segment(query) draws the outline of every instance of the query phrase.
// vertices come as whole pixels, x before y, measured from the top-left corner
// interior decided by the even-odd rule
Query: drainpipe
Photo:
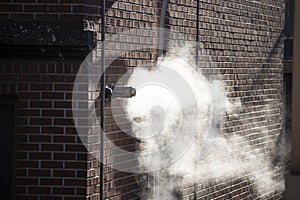
[[[169,2],[169,0],[163,0],[161,9],[160,16],[159,27],[160,29],[158,35],[159,33],[158,40],[158,58],[162,56],[163,56],[164,47],[165,41],[164,43],[164,38],[165,34],[164,33],[165,23],[165,19],[168,6]],[[159,171],[157,172],[153,172],[153,195],[155,199],[156,191],[156,183],[160,183],[160,179],[159,181],[160,176]]]
[[[164,45],[164,37],[165,19],[167,10],[169,2],[169,0],[163,0],[163,2],[160,15],[160,22],[159,41],[159,46],[158,57],[162,56],[163,55]],[[196,13],[197,18],[196,30],[196,63],[197,69],[199,66],[199,22],[200,8],[200,4],[199,0],[197,0],[197,9]],[[196,183],[194,185],[194,199],[196,199],[197,198],[197,194]],[[158,175],[157,177],[155,172],[154,174],[154,185],[158,180]],[[154,195],[155,193],[155,184],[154,186]],[[170,182],[172,182],[171,180]]]
[[[300,118],[300,92],[299,88],[300,82],[300,56],[299,58],[300,49],[300,2],[295,0],[295,14],[294,21],[295,19],[294,28],[294,44],[293,67],[293,73],[292,108],[292,122],[291,143],[292,147],[291,152],[291,160],[290,173],[286,177],[286,200],[298,200],[300,195],[299,184],[300,186],[300,123],[297,122]]]
[[[159,49],[158,53],[158,57],[159,57],[163,55],[164,45],[165,44],[164,41],[164,36],[165,20],[166,14],[169,2],[169,0],[163,0],[162,7],[161,6],[160,20],[160,24],[159,28],[160,26],[159,37],[159,42],[158,46],[159,45],[158,49]]]
[[[101,74],[102,74],[100,82],[101,82],[101,103],[100,105],[101,113],[100,128],[101,126],[100,139],[101,146],[100,149],[100,200],[104,200],[105,199],[104,194],[104,136],[105,132],[104,127],[104,119],[105,115],[104,110],[105,112],[105,43],[104,45],[105,39],[105,8],[106,6],[105,1],[107,0],[102,0],[101,19]]]

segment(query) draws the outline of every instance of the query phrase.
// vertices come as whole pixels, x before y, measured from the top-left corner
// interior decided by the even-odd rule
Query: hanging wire
[[[104,200],[105,199],[104,194],[104,136],[105,132],[104,128],[104,124],[105,96],[105,57],[104,59],[105,53],[105,6],[106,8],[105,0],[102,0],[101,20],[101,76],[101,104],[101,119],[100,124],[101,128],[100,139],[101,146],[100,151],[100,200]]]

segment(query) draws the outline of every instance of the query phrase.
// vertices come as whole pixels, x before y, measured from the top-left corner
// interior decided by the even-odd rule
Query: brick
[[[19,92],[18,97],[21,99],[40,99],[41,95],[40,96],[40,92]]]
[[[49,177],[51,175],[51,171],[47,169],[48,170],[40,169],[30,169],[29,172],[29,176],[34,177]]]
[[[0,11],[3,12],[21,12],[23,11],[22,6],[23,5],[8,4],[0,4]]]
[[[33,125],[51,125],[51,119],[47,118],[31,118],[30,120],[30,124]]]
[[[61,143],[75,143],[76,140],[74,136],[54,136],[53,139],[54,142]]]
[[[8,1],[13,1],[15,3],[35,3],[35,0],[10,0]]]
[[[41,150],[44,151],[63,151],[63,145],[59,144],[42,144],[41,146]]]
[[[28,125],[28,119],[26,118],[18,118],[17,120],[17,124],[21,126],[24,125]]]
[[[3,82],[8,81],[13,82],[17,81],[17,77],[19,77],[15,74],[0,74],[0,81]]]
[[[42,94],[42,98],[45,99],[54,99],[58,100],[60,99],[64,99],[64,93],[60,92],[43,92]]]
[[[42,112],[42,116],[49,117],[64,117],[64,111],[62,110],[43,110]]]
[[[41,164],[41,168],[46,168],[50,169],[59,168],[63,168],[63,164],[62,162],[54,161],[42,161]]]
[[[63,185],[63,180],[60,178],[41,178],[40,180],[40,184],[42,185],[57,186]]]
[[[87,168],[87,164],[84,162],[65,162],[65,168],[72,169],[85,169]]]
[[[70,101],[55,101],[54,104],[54,108],[72,108],[72,102]]]
[[[38,3],[47,3],[48,4],[55,3],[55,4],[59,3],[59,0],[38,0]]]
[[[69,196],[65,197],[65,200],[80,200],[83,198],[77,195],[75,196]]]
[[[27,135],[22,135],[18,134],[17,136],[16,134],[16,141],[19,142],[23,141],[27,141]]]
[[[23,169],[19,169],[18,168],[17,173],[16,175],[21,177],[21,176],[25,177],[23,176],[27,176],[27,170]],[[18,156],[18,158],[19,158],[19,157]]]
[[[29,159],[31,159],[36,160],[34,159],[43,160],[47,160],[51,159],[51,153],[39,152],[31,152],[33,153],[29,153]]]
[[[65,93],[65,99],[68,100],[72,100],[73,96],[73,93],[72,93],[68,92],[70,93]]]
[[[19,194],[21,195],[17,194],[16,197],[17,200],[38,200],[38,197],[33,195],[23,195]]]
[[[19,77],[19,81],[22,82],[27,82],[25,83],[32,82],[40,82],[41,80],[41,76],[39,75],[22,75],[22,73]]]
[[[33,20],[34,18],[34,17],[33,13],[23,14],[16,13],[14,14],[12,13],[10,18],[14,20]]]
[[[86,195],[86,188],[77,188],[76,191],[76,196],[80,196]],[[79,198],[80,197],[78,197],[78,198]]]
[[[30,117],[35,116],[40,116],[40,110],[36,110],[30,109],[31,110],[27,109],[26,110],[24,109],[18,111],[18,116],[22,117],[20,116],[26,116]]]
[[[66,117],[73,117],[73,111],[69,110],[66,110]]]
[[[19,185],[37,185],[38,183],[38,179],[34,178],[17,178],[16,183]]]
[[[71,11],[71,5],[49,5],[49,12],[56,13],[70,13]]]
[[[54,119],[54,124],[57,125],[67,125],[65,126],[69,125],[72,125],[73,127],[74,123],[73,119]]]
[[[28,126],[26,127],[17,127],[17,133],[20,133],[18,134],[23,133],[39,133],[39,127],[36,127]]]
[[[51,192],[51,188],[49,187],[42,187],[38,186],[40,187],[28,187],[28,192],[31,194],[49,194]]]
[[[84,146],[82,145],[77,144],[79,145],[75,145],[67,144],[66,147],[66,151],[77,152],[85,152],[86,150]]]
[[[74,153],[54,153],[54,160],[75,160],[76,156]]]
[[[82,20],[84,16],[85,15],[81,14],[75,13],[77,14],[61,14],[60,16],[62,20],[76,20],[74,21],[78,20]]]
[[[68,83],[72,82],[70,83],[74,83],[76,76],[67,76],[66,78],[66,82]]]
[[[64,181],[64,185],[67,186],[86,186],[86,182],[88,182],[84,179],[65,179]]]
[[[82,170],[84,171],[77,171],[76,173],[76,177],[79,178],[86,178],[87,177],[86,170]]]
[[[77,136],[77,132],[76,128],[72,128],[68,127],[66,129],[66,134],[76,134]]]
[[[52,106],[52,102],[50,101],[30,101],[29,106],[30,104],[30,108],[51,108]]]
[[[84,0],[61,0],[61,3],[70,3],[79,4],[84,3]]]
[[[67,195],[71,195],[73,194],[74,196],[75,192],[74,188],[63,188],[59,187],[61,188],[53,188],[53,192],[54,194]]]
[[[38,161],[29,161],[24,160],[20,161],[17,161],[17,167],[20,168],[37,168],[39,165]]]
[[[42,129],[42,133],[55,134],[63,134],[64,132],[63,127],[56,127],[50,126],[52,127],[43,126]]]
[[[82,161],[86,161],[87,159],[87,154],[85,153],[77,153],[76,156],[77,154],[76,158],[78,158],[75,160]]]
[[[24,143],[26,144],[21,143],[23,144],[17,144],[17,148],[19,151],[26,150],[26,151],[33,150],[39,150],[39,146],[38,144]]]
[[[40,200],[63,200],[63,197],[48,195],[50,196],[40,196]]]
[[[48,14],[43,13],[41,14],[35,14],[35,19],[38,20],[58,20],[59,18],[59,14],[52,14],[46,13]],[[46,70],[43,70],[44,73]]]
[[[42,90],[40,91],[50,90],[51,92],[52,88],[52,84],[39,84],[33,83],[35,84],[30,84],[30,90]]]
[[[52,75],[46,74],[48,75],[43,75],[42,77],[42,81],[45,82],[53,83],[58,82],[62,83],[65,82],[66,77],[61,75]],[[49,65],[48,68],[50,67]]]
[[[35,135],[30,135],[30,142],[50,142],[51,140],[51,136],[45,135],[37,134]]]
[[[83,6],[81,5],[73,5],[73,12],[76,13],[83,13]]]
[[[32,12],[36,13],[43,12],[47,12],[47,5],[25,5],[25,12]]]
[[[71,84],[54,84],[54,90],[57,91],[72,91],[73,90],[73,86],[75,85]]]
[[[53,176],[56,177],[75,177],[75,171],[73,170],[65,170],[60,169],[56,170],[53,170]]]

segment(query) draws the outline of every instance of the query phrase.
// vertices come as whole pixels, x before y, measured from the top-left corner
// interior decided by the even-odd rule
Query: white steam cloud
[[[246,180],[252,185],[257,197],[263,198],[277,191],[282,191],[284,187],[283,180],[277,177],[282,166],[272,164],[274,149],[266,149],[273,145],[267,141],[260,141],[261,145],[253,146],[246,136],[240,135],[229,135],[223,136],[220,132],[223,125],[222,120],[225,114],[238,118],[237,109],[243,107],[239,99],[229,101],[226,97],[225,87],[222,80],[209,81],[202,75],[200,70],[188,62],[190,54],[187,48],[183,48],[179,54],[170,54],[160,60],[158,66],[150,69],[139,67],[134,70],[127,84],[137,89],[137,97],[127,100],[126,109],[135,137],[141,139],[139,163],[149,171],[156,171],[151,173],[153,177],[149,183],[150,190],[144,195],[148,199],[160,199],[165,200],[176,199],[175,191],[183,192],[186,187],[193,185],[205,184],[212,180],[219,183],[238,178]],[[264,138],[272,133],[258,126],[256,131]]]

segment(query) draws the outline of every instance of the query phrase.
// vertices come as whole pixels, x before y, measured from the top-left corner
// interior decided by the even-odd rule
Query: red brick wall
[[[85,199],[86,191],[86,187],[87,153],[80,140],[74,127],[71,108],[71,97],[74,79],[81,61],[64,62],[58,61],[52,61],[20,60],[16,59],[5,59],[1,60],[1,96],[16,96],[18,100],[17,103],[17,113],[18,117],[17,121],[16,138],[17,142],[16,181],[16,192],[17,199]]]
[[[0,63],[0,96],[18,96],[17,145],[17,199],[99,199],[99,161],[87,153],[78,136],[73,122],[71,96],[75,76],[82,60],[63,61],[41,57],[32,57],[23,59],[15,57],[2,59]],[[251,121],[252,117],[257,118],[262,127],[267,128],[272,133],[266,144],[270,149],[274,146],[281,129],[282,64],[280,60],[283,55],[282,35],[284,10],[282,1],[265,0],[260,3],[252,1],[225,1],[217,0],[213,1],[203,0],[200,4],[200,40],[211,55],[215,67],[202,69],[205,75],[212,76],[220,74],[224,77],[229,98],[239,97],[247,109],[238,111],[240,119],[224,118],[225,126],[222,131],[223,135],[243,134],[250,138],[253,145],[260,145],[260,140],[264,137],[250,127],[256,126],[254,121],[240,126],[240,121]],[[96,28],[95,41],[100,41],[99,23],[100,17],[101,1],[63,0],[40,0],[36,1],[6,0],[0,3],[0,19],[7,20],[77,20],[87,19],[95,22]],[[160,8],[161,4],[155,1],[107,1],[107,33],[116,34],[129,28],[158,27]],[[105,195],[107,199],[138,199],[144,188],[145,175],[126,173],[105,167]],[[237,199],[254,199],[252,184],[241,177],[225,182],[212,181],[198,186],[197,195],[200,199],[225,199],[235,195]],[[169,15],[168,20],[171,31],[187,33],[195,39],[196,29],[196,1],[170,1],[168,9]],[[127,54],[113,65],[114,70],[108,71],[107,80],[113,82],[128,69],[156,59],[157,52],[153,50]],[[118,137],[121,145],[133,139],[122,133],[111,118],[109,103],[106,108],[106,133],[111,137]],[[194,197],[193,186],[187,186],[180,198],[188,199]],[[263,103],[268,102],[278,105],[267,110]],[[280,121],[267,121],[268,117],[276,117]],[[279,199],[282,194],[272,194],[271,198]],[[282,173],[278,168],[278,176]],[[137,145],[133,141],[131,146]]]
[[[209,77],[222,75],[227,92],[228,100],[240,99],[243,106],[234,111],[239,115],[234,117],[230,116],[224,117],[224,126],[222,130],[222,136],[227,137],[234,135],[241,135],[247,139],[252,146],[262,150],[267,154],[272,154],[281,135],[282,103],[282,70],[283,48],[284,1],[245,2],[241,1],[200,1],[200,37],[201,47],[206,49],[212,57],[211,63],[203,69],[203,73]],[[243,199],[251,199],[260,198],[256,193],[254,184],[244,176],[223,181],[213,180],[197,185],[196,196],[200,199],[220,199],[224,198]],[[151,21],[144,24],[141,20],[146,12],[147,6],[139,2],[136,6],[134,1],[122,3],[114,3],[108,14],[108,32],[115,33],[121,33],[124,29],[133,27],[138,28],[157,26],[158,21],[153,15]],[[168,9],[169,16],[167,21],[171,31],[184,33],[191,36],[193,42],[196,37],[196,1],[170,1]],[[148,57],[146,53],[140,54],[136,53],[134,57],[124,57],[127,66],[138,66],[143,64],[142,57],[150,59],[155,58],[153,50]],[[194,186],[187,185],[185,190],[181,191],[179,198],[187,199],[194,198],[195,194]],[[273,172],[279,180],[282,175],[282,168],[274,167]],[[274,192],[267,197],[278,199],[282,198],[281,192]],[[133,9],[134,14],[127,14],[127,9]],[[157,16],[159,8],[151,13]],[[268,134],[262,133],[261,130],[267,130]]]
[[[24,20],[66,20],[78,20],[82,19],[83,13],[83,0],[37,0],[39,1],[31,0],[3,0],[0,4],[1,19]]]
[[[242,135],[255,147],[259,149],[268,149],[265,154],[272,154],[278,140],[281,135],[282,119],[282,79],[283,67],[282,63],[283,55],[283,51],[284,1],[262,1],[258,2],[244,1],[225,1],[218,0],[214,1],[201,1],[200,6],[200,41],[202,45],[212,57],[211,65],[207,67],[204,65],[203,73],[210,77],[221,74],[226,84],[227,96],[229,100],[239,98],[243,106],[235,111],[237,115],[233,117],[229,115],[224,118],[224,126],[222,132],[222,136]],[[198,185],[196,191],[197,198],[202,199],[251,199],[260,198],[253,190],[253,183],[243,176],[239,178],[225,181],[211,180],[210,182]],[[171,1],[169,5],[170,19],[169,21],[171,30],[187,33],[195,34],[195,1]],[[194,198],[195,194],[194,186],[190,186],[185,189],[180,196],[184,199]],[[282,199],[282,194],[276,192],[265,198]],[[282,178],[283,168],[274,168],[274,172],[277,176]],[[262,134],[260,130],[267,130],[269,135]],[[181,9],[177,9],[180,5]]]

